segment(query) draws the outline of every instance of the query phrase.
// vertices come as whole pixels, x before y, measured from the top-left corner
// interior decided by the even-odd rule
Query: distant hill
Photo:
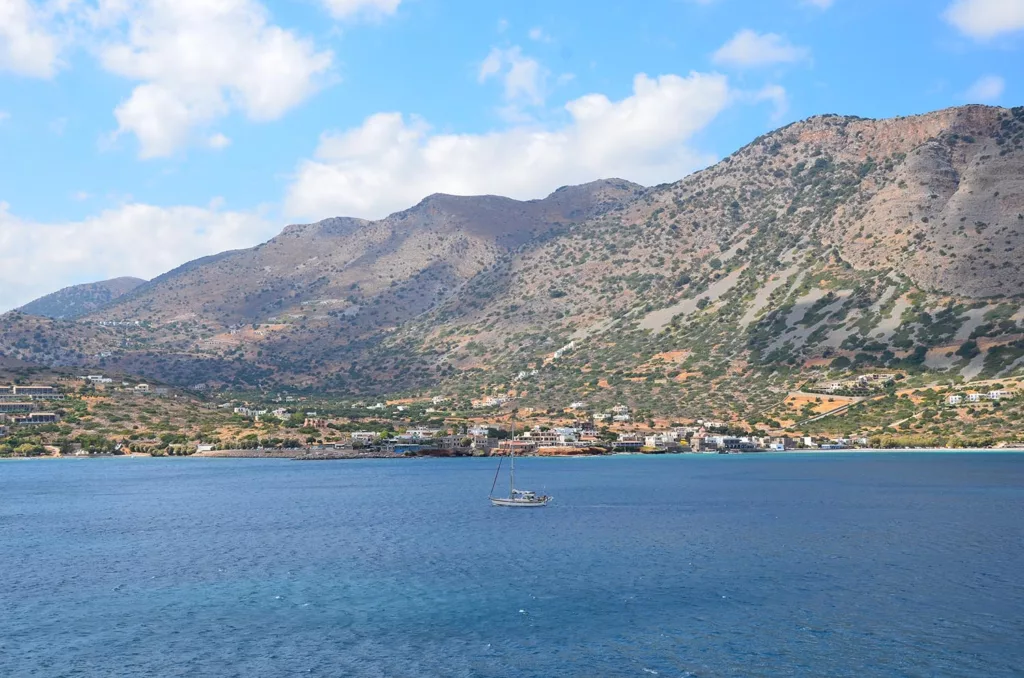
[[[27,314],[58,319],[75,319],[96,311],[135,289],[147,281],[131,277],[121,277],[104,281],[71,286],[35,300],[17,310]]]
[[[290,227],[265,244],[188,263],[70,323],[7,314],[0,323],[0,353],[43,364],[105,364],[174,384],[324,390],[353,395],[419,391],[471,395],[515,392],[523,406],[554,409],[579,400],[599,408],[622,402],[642,412],[745,417],[776,415],[786,393],[808,382],[874,371],[894,371],[913,383],[1003,378],[1024,373],[1024,268],[1018,265],[1024,238],[1024,108],[965,106],[917,116],[880,120],[833,115],[815,116],[762,136],[712,167],[672,183],[646,188],[617,179],[564,188],[539,201],[436,195],[380,221],[340,218]]]

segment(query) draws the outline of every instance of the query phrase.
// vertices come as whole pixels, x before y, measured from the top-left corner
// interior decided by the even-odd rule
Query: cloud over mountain
[[[40,223],[21,219],[10,212],[8,204],[0,202],[0,309],[13,308],[62,286],[106,278],[113,274],[150,278],[190,259],[257,243],[273,234],[274,228],[258,213],[225,211],[212,207],[163,207],[134,203],[103,211],[84,220],[58,223]]]
[[[580,183],[608,176],[623,176],[642,183],[657,183],[679,177],[713,160],[689,145],[693,135],[709,124],[730,102],[728,80],[722,75],[692,73],[687,76],[665,75],[653,78],[643,74],[635,76],[632,95],[616,102],[601,94],[590,94],[566,103],[567,124],[550,129],[524,125],[485,134],[434,133],[427,121],[395,112],[372,115],[357,128],[323,135],[314,158],[301,163],[287,195],[286,212],[311,219],[339,215],[379,217],[418,201],[422,196],[437,192],[464,194],[494,193],[527,199],[567,183]]]

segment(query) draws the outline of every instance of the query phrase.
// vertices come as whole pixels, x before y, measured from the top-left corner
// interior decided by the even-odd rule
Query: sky
[[[615,176],[649,185],[681,179],[780,125],[825,112],[878,118],[914,114],[969,103],[1024,105],[1024,0],[269,0],[0,0],[0,312],[66,286],[127,275],[149,279],[193,258],[266,241],[287,225],[336,216],[378,218],[413,205],[431,193],[499,194],[521,199],[541,198],[560,186]]]

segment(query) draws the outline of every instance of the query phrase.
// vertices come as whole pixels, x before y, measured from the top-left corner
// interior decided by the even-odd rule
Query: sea
[[[144,458],[0,460],[0,676],[364,677],[863,676],[1024,676],[1024,453],[864,453],[523,458],[516,469],[518,486],[555,495],[554,504],[542,509],[499,509],[487,503],[496,465],[494,459],[428,459],[309,462],[251,459]]]

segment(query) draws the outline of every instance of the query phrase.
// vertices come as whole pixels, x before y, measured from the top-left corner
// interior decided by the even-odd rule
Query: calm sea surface
[[[492,460],[294,462],[278,460],[154,459],[0,461],[0,676],[593,676],[1011,676],[1024,674],[1024,454],[859,454],[525,459],[520,464],[522,486],[556,495],[555,505],[543,510],[496,509],[485,500],[496,467]]]

